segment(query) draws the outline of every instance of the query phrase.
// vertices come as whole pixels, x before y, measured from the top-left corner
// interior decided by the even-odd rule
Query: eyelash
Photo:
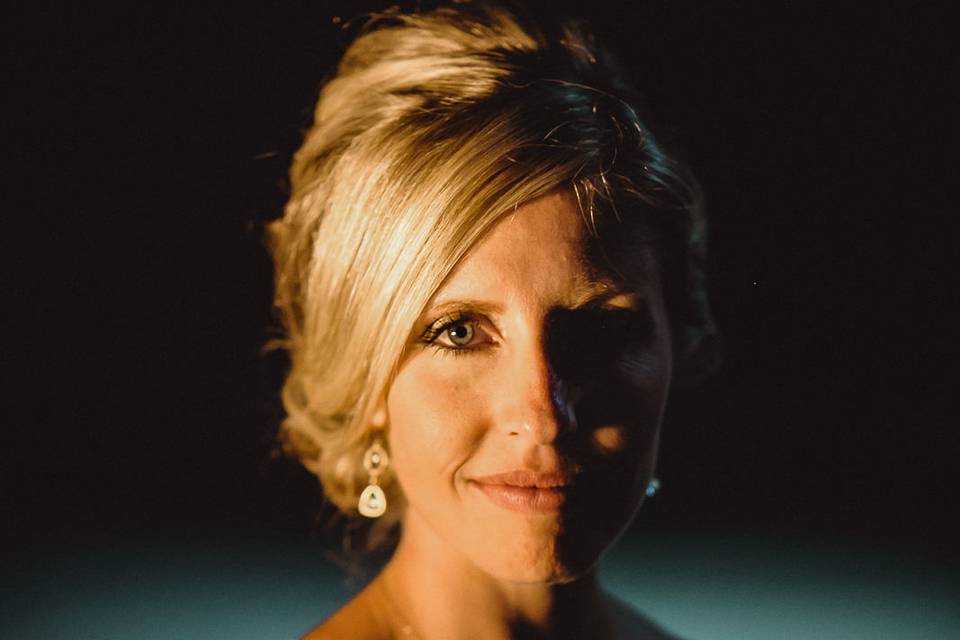
[[[465,346],[461,347],[454,347],[438,343],[437,340],[450,329],[456,326],[464,324],[472,324],[475,332],[482,331],[479,327],[479,320],[469,315],[460,313],[443,317],[432,322],[421,335],[421,342],[434,349],[441,355],[458,357],[468,355],[472,352],[481,351],[480,347]]]

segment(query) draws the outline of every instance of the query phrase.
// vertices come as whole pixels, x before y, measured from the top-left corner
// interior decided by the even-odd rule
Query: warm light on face
[[[623,426],[618,425],[610,425],[597,428],[593,431],[592,438],[598,451],[602,453],[615,453],[624,448],[626,439]]]
[[[405,526],[414,519],[483,571],[500,578],[522,581],[566,581],[584,573],[628,523],[642,501],[643,488],[653,471],[660,424],[671,371],[669,329],[657,282],[633,283],[629,292],[611,279],[598,278],[598,266],[587,261],[589,239],[574,200],[554,193],[529,203],[501,220],[452,273],[435,295],[413,330],[407,356],[389,391],[387,402],[389,440],[396,474],[408,501]]]

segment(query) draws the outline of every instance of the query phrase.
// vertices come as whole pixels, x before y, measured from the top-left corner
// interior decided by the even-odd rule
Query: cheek
[[[431,354],[424,353],[419,359],[409,362],[399,373],[390,390],[387,401],[390,442],[396,472],[410,502],[419,502],[417,494],[423,486],[432,490],[451,485],[456,471],[468,457],[482,431],[477,426],[482,423],[482,405],[478,393],[466,377],[449,375],[431,361]]]
[[[599,533],[616,528],[619,521],[628,520],[643,499],[643,492],[654,469],[665,402],[669,389],[671,358],[669,347],[661,343],[624,354],[611,371],[610,377],[591,387],[580,408],[584,427],[582,435],[588,465],[594,472],[591,476],[592,484],[586,492],[590,497],[586,509],[591,514],[587,520],[599,525]]]
[[[614,455],[629,451],[644,451],[657,436],[669,387],[669,362],[660,354],[648,349],[640,349],[622,355],[604,376],[597,376],[585,390],[577,407],[579,419],[593,451],[601,455]]]

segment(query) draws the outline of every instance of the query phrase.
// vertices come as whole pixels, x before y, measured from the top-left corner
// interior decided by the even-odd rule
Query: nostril
[[[528,421],[523,421],[518,429],[509,430],[508,435],[511,436],[515,436],[520,435],[521,431],[528,433],[532,431],[532,427]]]

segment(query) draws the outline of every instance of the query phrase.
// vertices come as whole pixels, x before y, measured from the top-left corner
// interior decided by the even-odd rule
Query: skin
[[[575,202],[565,193],[554,193],[530,202],[503,218],[463,260],[436,293],[412,331],[407,353],[373,427],[386,429],[393,469],[408,501],[400,544],[389,564],[365,591],[308,637],[426,638],[613,638],[611,604],[598,590],[594,568],[601,554],[625,528],[639,508],[655,464],[658,438],[672,367],[669,326],[654,264],[631,255],[612,262],[624,269],[602,268],[599,249],[585,228]],[[521,513],[503,508],[478,489],[476,478],[517,469],[551,471],[560,468],[579,472],[562,508],[549,513]],[[445,327],[438,335],[423,333],[430,325]]]

